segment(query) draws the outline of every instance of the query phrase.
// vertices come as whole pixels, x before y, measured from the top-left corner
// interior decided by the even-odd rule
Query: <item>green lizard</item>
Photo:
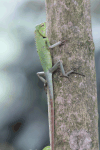
[[[62,62],[59,60],[52,68],[52,60],[50,52],[50,49],[54,48],[54,47],[62,44],[66,41],[64,40],[65,41],[60,41],[50,46],[49,40],[48,39],[46,35],[46,22],[42,23],[41,24],[36,26],[35,32],[36,44],[37,50],[41,64],[43,68],[44,72],[38,72],[37,75],[40,79],[40,80],[44,82],[44,86],[48,85],[47,86],[47,90],[48,104],[49,104],[48,107],[49,113],[48,111],[49,117],[49,129],[50,133],[49,131],[50,139],[50,144],[49,148],[48,145],[47,148],[52,149],[50,150],[54,150],[54,109],[53,94],[53,90],[52,77],[52,73],[60,66],[61,71],[63,75],[63,76],[68,78],[69,74],[73,73],[74,72],[76,71],[74,70],[72,70],[66,74],[65,73]],[[49,150],[45,148],[42,150]],[[42,77],[45,76],[46,80]]]
[[[50,146],[46,146],[43,150],[50,150]]]

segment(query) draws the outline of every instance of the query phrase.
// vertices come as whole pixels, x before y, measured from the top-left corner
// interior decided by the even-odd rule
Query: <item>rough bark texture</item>
[[[90,4],[90,0],[46,0],[47,26],[47,35],[49,39],[51,44],[53,44],[62,39],[69,39],[65,44],[60,47],[54,48],[51,52],[53,59],[53,65],[60,59],[63,63],[66,73],[72,69],[82,66],[76,71],[82,73],[86,76],[84,77],[77,74],[71,74],[70,77],[71,81],[64,77],[60,77],[61,73],[60,71],[56,72],[53,76],[54,89],[55,117],[55,150],[99,150],[98,139],[98,115],[97,102],[96,79],[95,65],[94,54],[94,45],[92,36],[91,23]]]

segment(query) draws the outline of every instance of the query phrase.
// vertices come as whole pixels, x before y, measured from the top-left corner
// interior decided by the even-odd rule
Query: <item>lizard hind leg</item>
[[[52,73],[60,66],[61,71],[63,75],[64,76],[68,78],[68,76],[70,73],[69,71],[66,75],[65,72],[62,62],[59,60],[53,67],[48,70]]]
[[[61,72],[62,72],[62,76],[60,77],[65,77],[69,78],[69,75],[73,73],[78,74],[82,76],[86,76],[81,73],[76,72],[75,70],[79,68],[79,67],[75,69],[75,68],[70,71],[66,73],[65,72],[62,62],[59,60],[53,67],[48,70],[52,73],[60,66]]]
[[[45,79],[41,76],[45,76],[45,73],[43,72],[37,72],[37,75],[39,78],[44,84],[44,89],[47,95],[47,83],[46,79]]]

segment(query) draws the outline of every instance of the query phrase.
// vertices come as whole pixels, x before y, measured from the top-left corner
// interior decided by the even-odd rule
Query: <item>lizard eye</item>
[[[41,27],[45,25],[43,24],[41,24]]]

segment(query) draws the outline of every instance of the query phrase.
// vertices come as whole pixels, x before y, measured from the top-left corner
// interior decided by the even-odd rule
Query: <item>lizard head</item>
[[[37,30],[42,37],[46,37],[46,22],[42,23],[41,24],[36,26],[36,28],[35,33]]]
[[[46,37],[46,22],[42,23],[40,25],[39,33],[44,37]]]

